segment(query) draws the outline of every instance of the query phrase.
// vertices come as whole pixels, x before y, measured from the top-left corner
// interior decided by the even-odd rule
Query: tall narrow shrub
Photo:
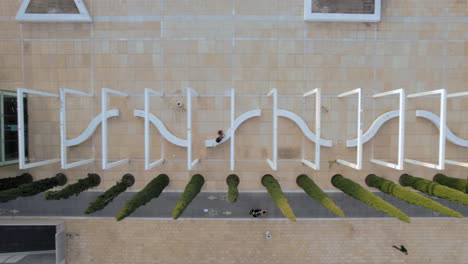
[[[371,174],[366,177],[366,183],[369,187],[373,187],[377,188],[383,192],[390,195],[407,202],[413,204],[426,208],[430,210],[436,211],[447,215],[461,218],[464,216],[460,213],[442,205],[424,196],[412,191],[392,182],[381,177]]]
[[[301,174],[296,178],[296,182],[309,196],[317,201],[323,206],[329,210],[333,213],[341,217],[345,216],[342,210],[334,203],[332,199],[315,184],[315,182],[306,175],[305,174]]]
[[[228,186],[228,198],[229,202],[233,203],[237,201],[239,193],[238,190],[238,186],[240,181],[237,175],[233,174],[231,174],[227,177],[226,182]]]
[[[59,172],[56,176],[44,179],[21,185],[16,188],[11,189],[0,192],[0,203],[5,202],[16,199],[16,198],[21,197],[32,196],[41,193],[57,186],[62,186],[67,183],[67,179],[65,175]]]
[[[405,186],[409,186],[416,190],[420,191],[431,196],[445,199],[459,203],[463,204],[468,205],[468,195],[462,192],[442,185],[432,181],[417,177],[406,174],[401,175],[399,180],[401,185]]]
[[[458,178],[449,177],[442,174],[437,174],[433,177],[433,181],[445,186],[455,189],[468,194],[468,180],[466,180]]]
[[[357,183],[338,174],[332,177],[332,185],[339,189],[348,195],[367,204],[372,207],[393,217],[395,217],[405,222],[409,223],[410,219],[407,215],[392,205],[371,192],[367,190]]]
[[[95,199],[94,201],[90,203],[86,211],[85,210],[85,214],[90,214],[103,209],[116,197],[121,193],[125,191],[128,187],[130,187],[134,184],[135,180],[134,176],[130,174],[125,174],[122,178],[122,180],[118,182],[117,183]]]
[[[19,176],[4,178],[0,179],[0,191],[8,190],[9,189],[16,188],[23,184],[29,183],[33,182],[31,181],[33,180],[31,175],[27,173],[25,173]]]
[[[124,206],[115,217],[118,222],[133,213],[136,209],[148,203],[151,199],[159,197],[164,188],[168,185],[170,181],[168,176],[165,174],[160,174],[150,182],[140,191],[133,196]]]
[[[78,196],[81,192],[85,191],[90,188],[97,186],[100,184],[101,180],[99,175],[93,173],[89,173],[87,177],[82,179],[79,179],[77,183],[71,184],[67,186],[61,190],[55,191],[50,191],[46,193],[45,198],[48,200],[53,200],[66,199],[73,195],[74,195]]]
[[[178,201],[175,208],[173,209],[172,216],[173,219],[177,219],[191,202],[198,194],[201,190],[202,186],[203,186],[205,181],[203,176],[199,174],[195,174],[197,175],[193,175],[191,179],[185,188],[185,189],[182,195]]]
[[[289,219],[294,222],[296,221],[296,217],[287,199],[282,191],[281,187],[277,180],[271,175],[267,174],[262,177],[261,181],[263,186],[265,186],[265,187],[275,203],[281,211],[285,217]]]

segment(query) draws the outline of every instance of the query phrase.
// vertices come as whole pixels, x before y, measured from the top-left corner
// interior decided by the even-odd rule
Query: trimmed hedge
[[[95,199],[94,201],[90,203],[86,211],[85,210],[85,214],[90,214],[101,210],[106,207],[109,203],[113,201],[113,199],[126,190],[126,189],[134,184],[135,180],[134,176],[130,174],[125,174],[122,178],[122,180],[118,182],[117,183]]]
[[[431,196],[445,199],[459,203],[463,204],[468,205],[468,195],[460,191],[444,186],[432,181],[417,177],[412,176],[407,174],[402,174],[399,179],[400,184],[404,186],[409,186],[416,190],[420,191]]]
[[[233,203],[237,201],[239,193],[238,190],[238,186],[240,181],[237,175],[233,174],[231,174],[227,177],[226,182],[228,186],[228,198],[229,202]]]
[[[170,181],[168,176],[165,174],[160,174],[150,182],[140,191],[133,196],[124,206],[115,217],[117,221],[120,221],[128,216],[134,212],[138,208],[148,203],[151,199],[159,197],[164,188],[168,185]]]
[[[383,192],[405,201],[409,203],[413,204],[435,211],[451,216],[462,218],[463,216],[462,214],[449,208],[442,205],[424,196],[412,191],[405,188],[393,182],[380,177],[373,174],[369,174],[365,179],[366,183],[369,187],[373,187],[377,188]]]
[[[297,185],[301,187],[309,196],[319,202],[323,206],[329,210],[333,213],[341,217],[345,216],[342,210],[335,204],[331,198],[316,185],[314,181],[304,174],[300,174],[296,179]]]
[[[172,216],[173,219],[177,219],[183,212],[190,203],[198,194],[201,190],[202,186],[203,186],[205,181],[203,176],[199,174],[195,174],[197,175],[193,175],[191,179],[185,188],[185,189],[182,195],[178,201],[175,208],[173,209]]]
[[[282,191],[281,187],[277,180],[271,175],[267,174],[262,177],[261,181],[263,186],[265,186],[268,192],[271,196],[273,200],[283,214],[283,215],[289,219],[294,222],[296,221],[296,217],[287,199]]]
[[[433,177],[433,181],[445,186],[455,189],[468,194],[468,180],[466,180],[458,178],[449,177],[442,174],[437,174]]]
[[[66,184],[67,180],[66,176],[59,172],[56,176],[44,179],[21,185],[19,187],[7,190],[0,192],[0,203],[6,202],[21,197],[32,196],[41,193],[57,186],[62,186]]]
[[[372,207],[393,217],[395,217],[405,222],[409,223],[410,219],[407,215],[392,205],[371,192],[367,190],[357,183],[349,179],[343,177],[342,175],[337,174],[331,178],[332,185],[339,189],[348,195],[367,204]]]
[[[16,188],[23,184],[30,183],[34,180],[33,179],[31,175],[27,173],[25,173],[19,176],[0,179],[0,191]]]
[[[90,188],[97,186],[100,184],[101,180],[99,175],[93,173],[89,173],[87,177],[83,179],[79,179],[77,183],[71,184],[67,186],[61,190],[55,191],[50,191],[45,194],[45,198],[48,200],[53,200],[66,199],[73,195],[74,195],[78,196],[81,192],[85,191]]]

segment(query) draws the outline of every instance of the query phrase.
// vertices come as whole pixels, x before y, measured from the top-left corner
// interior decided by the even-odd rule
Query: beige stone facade
[[[86,0],[85,4],[94,19],[94,23],[17,23],[14,17],[21,1],[3,0],[0,4],[0,89],[13,90],[19,87],[55,93],[62,87],[93,93],[96,97],[81,99],[71,96],[68,103],[68,139],[79,135],[100,111],[100,90],[104,87],[130,93],[128,98],[112,97],[109,107],[120,109],[122,116],[109,120],[110,158],[114,160],[129,158],[132,162],[106,171],[100,169],[101,145],[100,128],[87,143],[68,149],[71,161],[96,157],[96,163],[64,171],[72,181],[93,170],[103,177],[103,183],[95,189],[105,190],[127,172],[136,175],[137,182],[131,189],[139,189],[159,173],[167,173],[171,179],[169,189],[182,189],[192,174],[201,173],[207,179],[204,190],[225,190],[225,178],[229,173],[229,143],[213,149],[204,148],[204,140],[215,137],[216,130],[229,128],[229,97],[224,97],[229,89],[235,88],[237,94],[246,96],[237,98],[236,115],[257,108],[263,109],[263,116],[246,121],[236,133],[236,173],[241,178],[240,190],[261,190],[260,178],[267,172],[276,175],[285,190],[296,190],[295,177],[302,172],[311,175],[323,189],[332,190],[330,179],[336,172],[362,183],[367,174],[374,173],[396,180],[402,172],[384,168],[369,162],[370,158],[395,160],[398,122],[393,120],[385,125],[373,140],[364,145],[364,169],[359,171],[337,164],[336,159],[355,160],[355,148],[345,148],[345,140],[356,137],[356,100],[335,98],[338,93],[361,87],[364,92],[364,131],[381,114],[397,108],[397,98],[373,99],[369,95],[402,87],[409,93],[445,88],[451,93],[465,91],[468,78],[468,41],[467,1],[385,0],[383,4],[381,23],[343,23],[303,22],[303,1],[249,1],[245,0],[189,1],[145,0],[120,1],[110,0]],[[194,147],[193,156],[202,162],[189,173],[186,168],[186,150],[164,141],[167,163],[149,171],[144,170],[143,120],[133,116],[133,109],[143,109],[143,90],[148,87],[172,96],[152,100],[152,109],[175,135],[185,139],[186,112],[176,108],[175,101],[184,100],[185,87],[195,88],[203,97],[194,98]],[[324,95],[322,113],[322,137],[333,140],[334,148],[322,148],[321,171],[315,172],[299,162],[303,150],[309,159],[313,158],[314,144],[308,141],[293,122],[280,118],[278,143],[279,153],[278,171],[273,173],[264,160],[271,157],[272,98],[264,96],[272,88],[277,88],[280,95],[279,106],[304,118],[313,130],[314,108],[312,99],[303,100],[300,95],[316,87],[321,87]],[[30,159],[37,160],[59,157],[59,105],[57,99],[30,97],[29,109],[30,125]],[[439,111],[437,98],[408,100],[406,157],[436,163],[439,131],[429,121],[415,118],[415,109]],[[461,138],[468,138],[466,116],[468,112],[468,99],[449,99],[448,127]],[[29,170],[37,178],[49,177],[62,170],[59,163]],[[405,163],[405,172],[430,179],[437,171]],[[466,161],[467,149],[447,143],[447,158]],[[159,158],[160,134],[153,128],[153,159]],[[444,173],[456,177],[466,177],[466,170],[449,165]],[[15,174],[16,166],[5,168]]]
[[[420,264],[432,263],[443,264],[466,264],[468,257],[468,246],[466,239],[468,232],[466,219],[414,219],[410,225],[397,220],[387,219],[334,220],[330,221],[301,221],[294,223],[286,221],[223,221],[193,220],[173,221],[139,220],[127,219],[122,222],[104,219],[65,219],[67,238],[67,264],[152,264],[156,263],[167,264],[189,263],[198,264],[239,263],[273,263],[277,264],[292,263],[342,264],[346,263],[355,264],[362,263],[377,264],[397,263]],[[391,247],[403,245],[409,250],[408,257]],[[265,231],[271,231],[272,239],[266,239]]]

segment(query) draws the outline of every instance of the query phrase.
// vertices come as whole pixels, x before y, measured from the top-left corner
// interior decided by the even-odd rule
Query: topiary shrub
[[[34,180],[33,179],[31,175],[27,173],[25,173],[19,176],[0,179],[0,191],[8,190],[9,189],[16,188],[23,184],[30,183]]]
[[[282,191],[281,187],[277,180],[271,175],[267,174],[262,177],[261,181],[262,185],[266,188],[268,192],[279,209],[280,209],[284,216],[294,222],[296,221],[296,217],[287,199]]]
[[[172,213],[172,217],[173,219],[177,219],[183,212],[190,203],[198,194],[201,190],[202,186],[203,186],[205,181],[203,176],[199,174],[195,174],[197,175],[193,175],[191,179],[185,188],[185,189],[182,195],[178,201]]]
[[[367,204],[372,207],[393,217],[395,217],[405,222],[409,223],[410,219],[407,215],[392,205],[371,192],[367,190],[357,183],[349,179],[345,178],[341,175],[337,174],[338,175],[333,176],[331,181],[333,186],[339,189],[348,195]]]
[[[233,203],[237,201],[239,193],[237,188],[239,184],[240,181],[237,175],[233,174],[231,174],[227,177],[226,182],[228,186],[228,198],[229,202]]]
[[[118,182],[113,186],[105,192],[99,196],[92,202],[89,205],[86,211],[85,210],[85,214],[90,214],[101,210],[107,206],[111,201],[121,193],[125,191],[128,187],[130,187],[134,184],[135,180],[134,176],[130,174],[125,174],[122,178],[122,180]]]
[[[21,197],[32,196],[37,194],[48,190],[57,186],[62,186],[66,184],[67,180],[66,176],[62,173],[58,173],[54,177],[43,179],[29,183],[21,185],[19,187],[7,190],[0,192],[0,203],[5,202],[16,199],[16,198]]]
[[[446,176],[442,174],[437,174],[433,177],[433,181],[445,186],[455,189],[468,194],[468,180],[466,180],[458,178],[454,178]]]
[[[296,179],[296,182],[298,186],[300,186],[309,196],[317,201],[323,206],[329,210],[333,213],[341,217],[345,216],[342,210],[334,203],[332,199],[315,184],[314,181],[304,174],[300,174]]]
[[[459,203],[463,204],[468,205],[468,195],[460,191],[444,186],[432,181],[417,177],[412,176],[407,174],[402,174],[399,179],[400,184],[404,186],[409,186],[416,190],[420,191],[431,196],[445,199]]]
[[[377,176],[373,174],[369,174],[365,179],[366,183],[369,187],[373,187],[377,188],[383,192],[390,195],[407,202],[413,204],[435,211],[451,216],[462,218],[463,216],[462,214],[449,208],[442,205],[424,196],[412,191],[405,188],[381,177]]]
[[[89,173],[87,177],[83,179],[79,179],[77,183],[71,184],[67,186],[61,190],[55,191],[50,191],[46,193],[45,198],[48,200],[53,200],[66,199],[73,195],[74,195],[78,196],[81,192],[85,191],[90,188],[97,186],[100,184],[101,180],[99,175],[93,173]]]
[[[140,191],[133,196],[125,205],[119,212],[115,217],[117,221],[120,221],[128,216],[134,212],[138,208],[148,203],[151,199],[159,197],[164,188],[168,185],[170,181],[168,176],[165,174],[160,174],[150,182]]]

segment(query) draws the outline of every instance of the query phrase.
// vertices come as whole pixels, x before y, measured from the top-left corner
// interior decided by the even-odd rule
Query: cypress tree
[[[238,186],[240,181],[237,175],[233,174],[231,174],[227,177],[226,182],[228,186],[228,200],[232,203],[236,202],[238,198],[239,193],[238,190]]]
[[[315,184],[315,182],[306,175],[305,174],[301,174],[296,178],[296,182],[309,196],[317,201],[323,206],[329,210],[333,213],[341,217],[345,216],[342,210],[334,203],[332,199]]]
[[[195,174],[197,175],[193,175],[191,179],[185,188],[185,189],[182,195],[178,201],[175,208],[173,209],[172,216],[173,219],[177,219],[191,202],[198,194],[201,190],[202,186],[203,186],[205,181],[203,176],[199,174]]]
[[[429,195],[432,196],[449,200],[455,202],[463,204],[468,205],[468,195],[462,192],[445,186],[432,181],[417,177],[412,176],[407,174],[400,175],[399,183],[404,186],[409,186],[416,190]]]
[[[430,210],[436,211],[447,215],[461,218],[463,215],[458,212],[453,210],[438,203],[424,196],[412,191],[392,182],[381,177],[371,174],[366,177],[366,183],[369,187],[373,187],[377,188],[383,192],[405,201],[409,203],[417,205],[426,208]]]
[[[7,190],[0,192],[0,203],[9,201],[15,199],[19,197],[23,197],[32,196],[48,190],[57,186],[62,186],[66,184],[67,180],[66,176],[59,172],[56,176],[44,179],[21,185],[19,187]]]
[[[332,185],[341,190],[348,195],[367,204],[372,207],[393,217],[395,217],[405,222],[409,223],[410,219],[407,215],[389,203],[385,201],[381,198],[367,190],[357,183],[338,174],[332,177]]]
[[[296,221],[296,217],[287,199],[282,191],[281,187],[277,180],[271,175],[267,174],[262,177],[261,181],[263,186],[265,186],[265,187],[275,203],[279,209],[280,209],[284,216],[294,222]]]
[[[78,195],[82,192],[87,190],[88,189],[99,185],[101,181],[99,175],[91,173],[89,173],[87,177],[83,179],[79,179],[77,183],[71,184],[67,186],[61,190],[55,191],[51,191],[47,192],[45,196],[47,200],[53,200],[66,199],[73,195]]]
[[[117,221],[120,221],[133,213],[135,210],[149,202],[151,199],[159,197],[164,188],[168,185],[170,181],[168,176],[165,174],[160,174],[150,182],[140,191],[133,196],[124,206],[115,217]]]
[[[14,177],[4,178],[0,179],[0,191],[8,190],[9,189],[16,188],[23,184],[30,183],[34,180],[33,179],[31,175],[27,173],[23,173],[22,175]]]
[[[122,178],[122,180],[118,182],[117,183],[95,199],[94,201],[90,203],[86,211],[85,210],[85,214],[90,214],[103,209],[110,203],[114,200],[113,199],[123,192],[129,187],[130,187],[134,184],[135,180],[134,176],[130,174],[125,174]]]
[[[466,180],[458,178],[449,177],[442,174],[437,174],[433,177],[433,181],[445,186],[455,189],[468,194],[468,180]]]

